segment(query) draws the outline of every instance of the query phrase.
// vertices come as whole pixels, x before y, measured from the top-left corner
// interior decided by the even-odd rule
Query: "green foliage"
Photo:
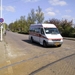
[[[9,26],[8,26],[11,31],[13,31],[14,30],[13,23],[10,23]]]
[[[38,10],[37,8],[36,12],[33,8],[31,11],[28,15],[26,19],[25,16],[21,16],[19,20],[17,20],[13,23],[10,23],[9,25],[9,29],[14,32],[17,32],[25,34],[25,33],[28,34],[29,32],[29,28],[31,24],[38,23],[43,23],[43,22],[44,18],[44,13],[43,13],[41,8],[38,6]],[[72,27],[73,23],[72,19],[71,21],[65,20],[67,19],[63,20],[59,20],[54,18],[52,19],[46,20],[44,23],[50,23],[55,24],[62,35],[62,36],[69,37],[75,37],[75,27]],[[7,26],[7,25],[6,24],[6,26]]]
[[[30,14],[27,16],[30,17],[31,22],[34,23],[35,23],[36,19],[36,15],[34,9],[32,9]]]
[[[3,23],[3,27],[5,30],[8,29],[8,25],[5,23]]]
[[[38,9],[36,11],[36,17],[37,23],[42,23],[44,19],[44,13],[43,13],[41,8],[38,6]]]
[[[62,35],[62,36],[67,37],[75,37],[75,28],[72,27],[73,23],[73,21],[68,21],[65,19],[66,20],[61,20],[61,21],[57,19],[52,19],[48,21],[45,21],[45,23],[50,23],[55,24]]]
[[[30,13],[28,15],[27,19],[25,19],[25,16],[21,16],[19,20],[17,20],[13,23],[10,23],[9,25],[9,29],[14,32],[25,33],[29,33],[29,29],[30,25],[36,23],[37,22],[38,23],[42,23],[44,19],[44,17],[42,16],[44,16],[40,7],[38,7],[37,12],[36,10],[36,14],[33,8]]]

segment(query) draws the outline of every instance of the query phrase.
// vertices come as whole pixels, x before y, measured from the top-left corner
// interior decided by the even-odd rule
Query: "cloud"
[[[15,8],[12,6],[3,6],[2,8],[3,12],[5,10],[11,12],[15,12]],[[1,8],[0,6],[0,10],[1,12]]]
[[[64,11],[68,12],[67,13],[73,12],[69,9]]]
[[[38,0],[21,0],[24,2],[36,2],[40,0]]]
[[[45,14],[45,15],[50,16],[56,16],[56,14],[61,14],[59,10],[55,10],[53,7],[50,7],[44,10],[46,11]]]
[[[15,8],[12,6],[4,6],[4,10],[12,12],[15,12]]]
[[[46,11],[53,11],[53,8],[51,7],[49,8],[47,8]]]
[[[66,15],[62,16],[62,18],[66,19],[73,18],[69,15]]]
[[[55,11],[57,14],[61,14],[59,10],[55,10]]]
[[[69,15],[63,15],[62,17],[63,19],[67,19],[69,21],[73,20],[73,23],[75,23],[75,18]]]
[[[55,16],[56,15],[55,12],[49,11],[51,12],[47,12],[47,15],[50,16]]]
[[[56,15],[54,11],[53,12],[53,7],[50,7],[45,10],[46,11],[46,15],[49,16],[55,16]]]
[[[63,0],[49,0],[49,2],[50,4],[55,6],[58,5],[63,6],[68,4]]]
[[[0,9],[1,11],[1,6],[0,5]],[[5,9],[3,8],[2,8],[3,11]]]
[[[72,20],[75,22],[75,18],[69,15],[63,15],[62,17],[63,19]]]

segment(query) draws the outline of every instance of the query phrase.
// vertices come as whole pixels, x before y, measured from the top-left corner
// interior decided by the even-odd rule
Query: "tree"
[[[8,25],[5,23],[3,23],[3,26],[5,27],[3,27],[5,30],[8,29]]]
[[[46,23],[48,24],[49,23],[47,19],[46,21],[43,22]]]
[[[12,32],[13,30],[13,23],[10,23],[8,27]]]
[[[35,23],[36,19],[36,17],[34,9],[32,9],[30,15],[32,23]]]
[[[38,9],[36,11],[36,22],[38,23],[42,23],[44,19],[44,13],[43,13],[41,8],[38,6]]]
[[[52,18],[54,19],[50,19],[49,21],[45,21],[45,23],[50,23],[55,24],[62,35],[62,36],[69,37],[75,37],[75,28],[72,27],[73,23],[72,19],[71,21],[66,20],[68,19],[62,20],[61,21],[57,19]]]
[[[60,20],[53,18],[54,19],[50,19],[49,22],[50,23],[56,25],[59,29],[60,24]]]
[[[72,19],[71,21],[67,21],[66,19],[64,20],[62,20],[61,23],[60,23],[63,30],[62,31],[62,35],[68,37],[70,37],[73,32],[73,28],[72,27],[73,23]]]

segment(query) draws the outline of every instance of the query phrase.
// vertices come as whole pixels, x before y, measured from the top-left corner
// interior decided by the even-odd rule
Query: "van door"
[[[35,41],[38,42],[39,42],[39,38],[41,38],[39,36],[40,32],[40,28],[35,28]]]
[[[43,42],[45,34],[43,28],[40,28],[40,32],[39,39],[40,44],[43,44]]]

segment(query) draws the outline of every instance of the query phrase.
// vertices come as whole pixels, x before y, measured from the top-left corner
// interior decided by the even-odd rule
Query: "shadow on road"
[[[55,46],[50,46],[44,47],[38,43],[37,42],[33,42],[33,43],[29,40],[21,40],[23,41],[30,44],[41,47],[46,48],[60,48]]]
[[[39,44],[40,43],[34,42],[32,43],[30,40],[21,40],[23,41],[30,44],[41,47],[44,47]]]

